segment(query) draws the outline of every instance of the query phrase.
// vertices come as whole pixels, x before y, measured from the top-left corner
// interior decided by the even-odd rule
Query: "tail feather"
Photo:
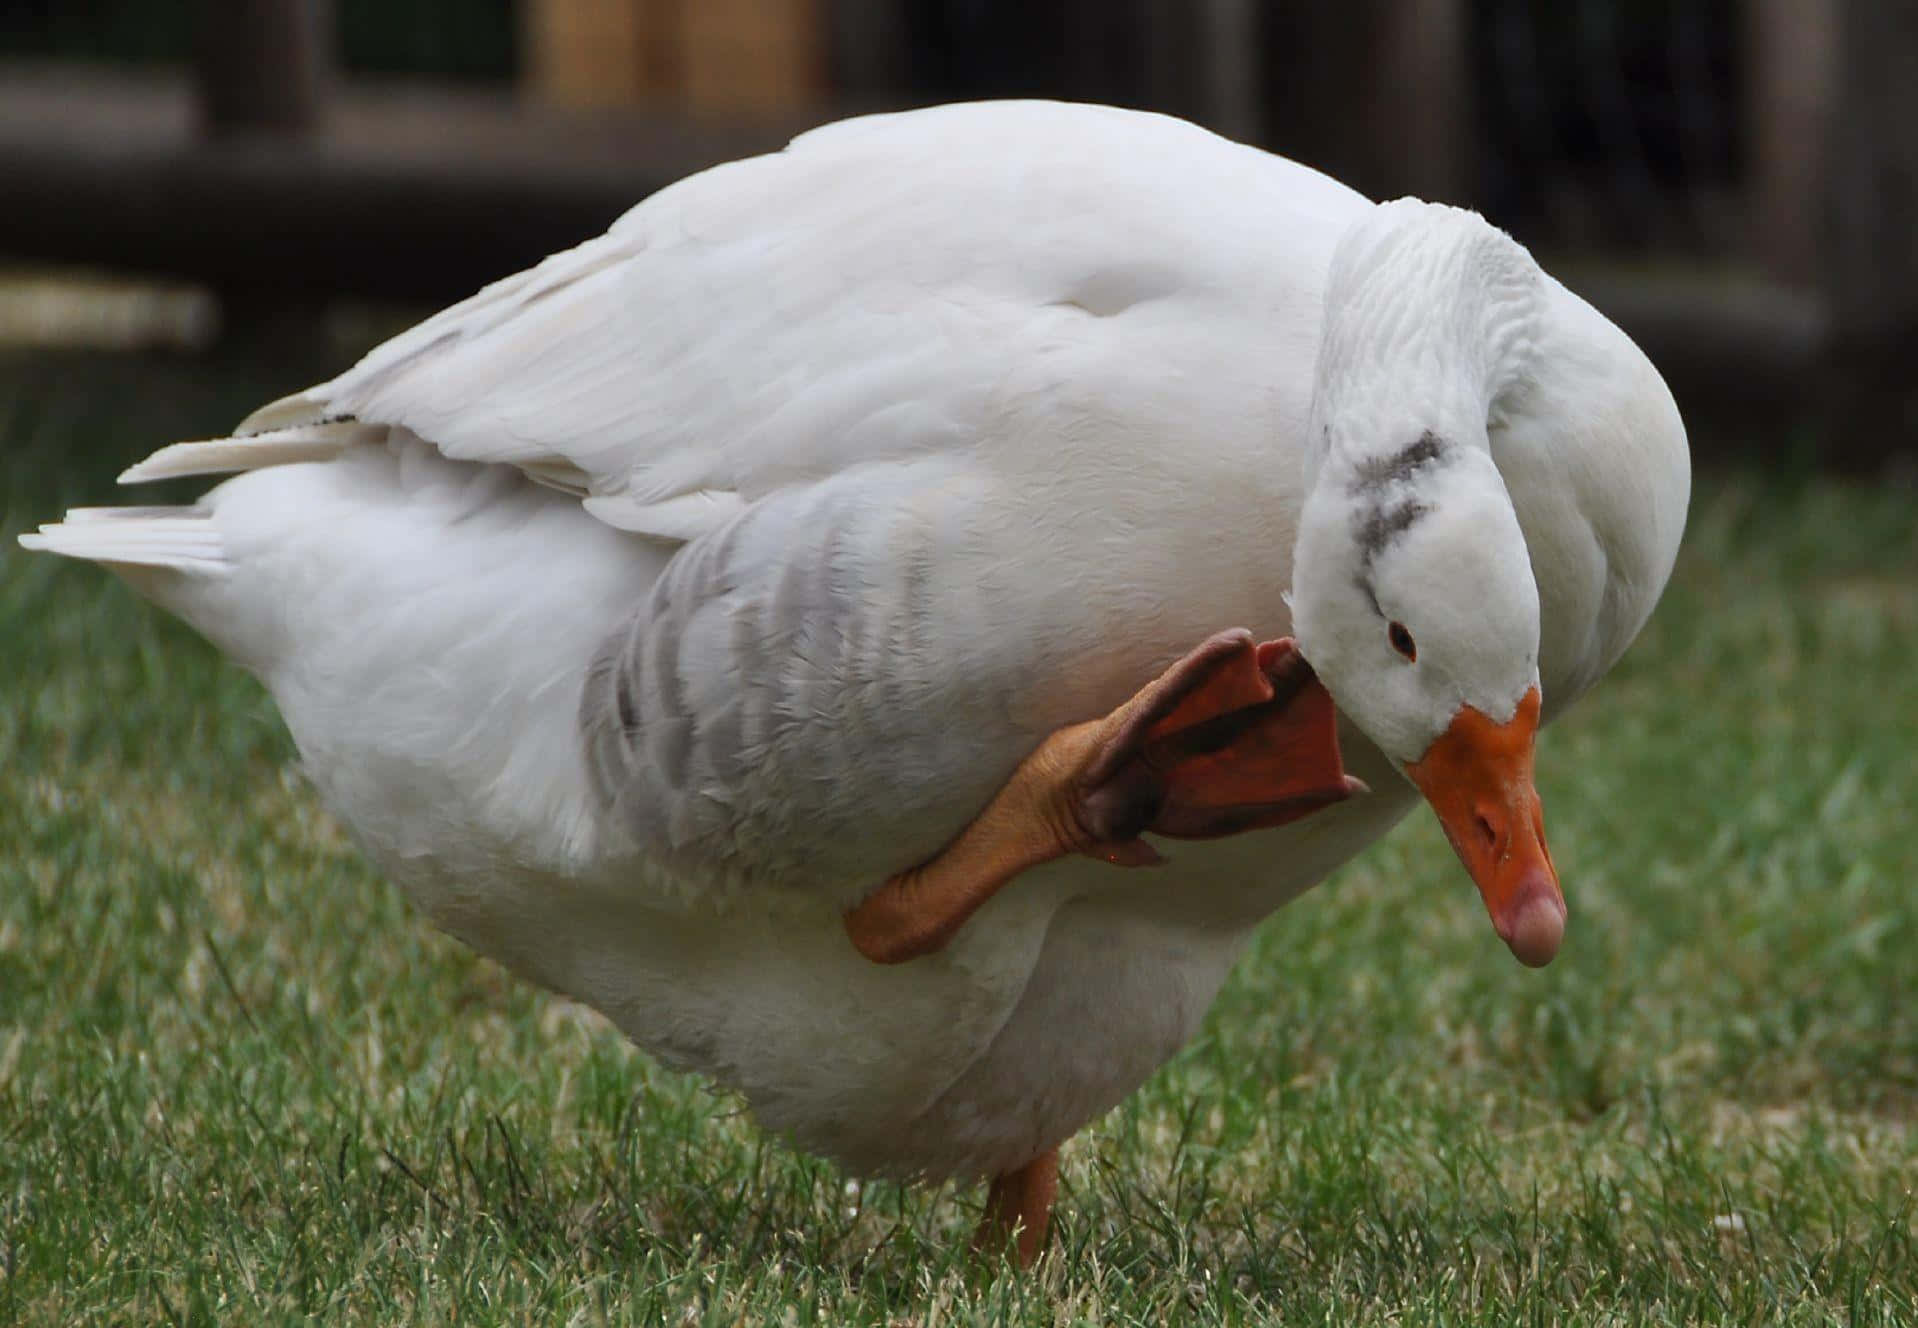
[[[42,525],[36,533],[22,533],[18,538],[23,547],[102,563],[170,568],[202,574],[223,575],[230,569],[219,530],[207,511],[194,507],[75,508],[61,521]]]
[[[242,436],[175,443],[162,448],[121,474],[120,483],[129,484],[178,477],[260,469],[270,466],[332,459],[352,444],[367,437],[372,428],[351,418],[300,425]]]

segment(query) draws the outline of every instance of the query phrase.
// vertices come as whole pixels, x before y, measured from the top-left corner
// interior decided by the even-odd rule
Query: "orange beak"
[[[1545,840],[1541,805],[1533,780],[1534,743],[1540,712],[1540,692],[1530,688],[1510,720],[1499,725],[1471,706],[1463,706],[1421,759],[1406,766],[1407,772],[1434,809],[1451,844],[1478,887],[1498,933],[1522,964],[1540,968],[1556,956],[1563,934],[1567,911]]]

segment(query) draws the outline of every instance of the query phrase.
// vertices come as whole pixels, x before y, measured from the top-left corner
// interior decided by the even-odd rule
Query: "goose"
[[[1627,337],[1476,213],[1408,198],[1380,204],[1309,168],[1159,115],[1083,105],[1005,101],[850,119],[663,189],[590,241],[489,286],[375,349],[340,376],[263,407],[229,437],[164,446],[122,480],[233,473],[192,506],[78,509],[20,539],[27,547],[99,562],[197,629],[271,691],[318,796],[434,924],[522,975],[593,1006],[652,1056],[736,1091],[766,1128],[861,1175],[990,1180],[980,1237],[1028,1263],[1043,1249],[1061,1143],[1126,1096],[1191,1037],[1255,925],[1427,801],[1515,956],[1542,965],[1559,949],[1566,913],[1532,778],[1535,733],[1611,668],[1648,618],[1672,567],[1690,494],[1686,433],[1661,376]]]

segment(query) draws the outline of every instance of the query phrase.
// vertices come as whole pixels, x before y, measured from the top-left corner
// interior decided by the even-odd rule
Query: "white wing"
[[[1247,280],[1246,255],[1289,248],[1269,227],[1351,217],[1364,200],[1324,176],[1170,119],[1095,107],[1000,102],[846,121],[800,137],[784,152],[716,168],[648,198],[602,236],[491,286],[378,348],[346,374],[256,412],[241,431],[285,430],[297,449],[308,426],[340,417],[409,428],[453,458],[511,463],[545,482],[580,492],[592,514],[621,529],[689,539],[782,485],[816,480],[853,466],[971,446],[1033,381],[1022,370],[1085,335],[1085,324],[1174,297],[1227,296]]]

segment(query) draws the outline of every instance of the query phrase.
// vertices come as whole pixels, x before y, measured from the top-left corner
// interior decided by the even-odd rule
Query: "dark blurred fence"
[[[1822,437],[1826,454],[1866,462],[1915,447],[1918,405],[1918,0],[975,0],[202,0],[183,14],[176,0],[8,0],[1,26],[0,172],[15,187],[0,215],[0,254],[101,263],[195,278],[254,304],[339,294],[450,297],[591,232],[644,193],[706,163],[774,146],[795,129],[857,109],[985,96],[1050,95],[1167,109],[1321,166],[1376,196],[1411,192],[1476,205],[1518,234],[1637,335],[1676,378],[1689,413],[1715,415],[1732,434]]]
[[[332,45],[340,67],[349,74],[418,75],[466,80],[505,80],[517,74],[515,5],[505,0],[330,0],[335,39]],[[192,56],[195,40],[190,11],[197,0],[5,0],[0,6],[0,54],[12,58],[38,58],[134,64],[186,63]],[[236,13],[263,7],[242,3],[225,7]]]
[[[1572,247],[1720,255],[1742,244],[1737,201],[1749,154],[1740,5],[1733,0],[1664,0],[1617,4],[1571,3],[1543,5],[1516,0],[1475,0],[1472,52],[1482,202],[1510,225]]]

